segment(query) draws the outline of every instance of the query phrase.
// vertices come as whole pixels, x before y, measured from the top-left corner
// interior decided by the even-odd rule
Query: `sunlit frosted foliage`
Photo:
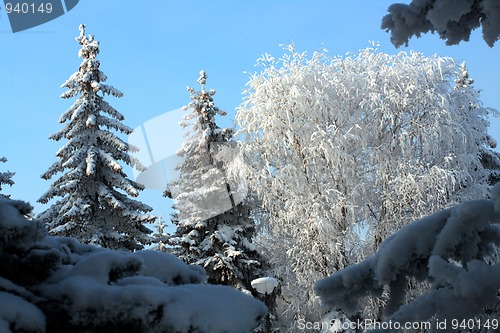
[[[246,93],[246,100],[239,108],[237,115],[241,153],[231,168],[235,174],[248,179],[251,187],[257,191],[269,213],[269,245],[276,273],[282,280],[283,316],[316,320],[321,311],[311,288],[314,281],[359,260],[367,253],[374,251],[386,236],[410,221],[461,200],[487,196],[489,172],[482,166],[479,157],[483,148],[491,144],[486,133],[488,110],[482,107],[477,94],[468,86],[459,91],[453,87],[458,68],[451,58],[427,57],[417,52],[389,55],[370,48],[342,57],[331,58],[324,52],[316,52],[310,56],[296,51],[291,45],[288,51],[279,61],[267,55],[258,61],[264,70],[251,76]]]

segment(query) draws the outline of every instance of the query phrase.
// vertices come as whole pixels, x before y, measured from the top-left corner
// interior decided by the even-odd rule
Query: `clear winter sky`
[[[81,60],[76,56],[80,46],[75,40],[80,23],[86,24],[88,32],[101,42],[101,69],[108,77],[108,83],[125,93],[120,99],[110,97],[106,100],[126,117],[124,123],[134,128],[148,120],[189,103],[186,85],[197,87],[196,79],[201,68],[208,73],[207,87],[216,89],[215,102],[222,109],[228,111],[228,118],[233,119],[236,107],[243,101],[241,93],[250,74],[260,69],[254,66],[256,59],[266,52],[278,57],[284,53],[278,45],[293,42],[298,50],[311,52],[324,47],[334,56],[354,52],[369,46],[369,41],[380,41],[379,50],[390,53],[414,50],[430,55],[450,56],[461,62],[466,61],[470,74],[475,80],[475,87],[482,90],[482,100],[486,106],[500,109],[500,43],[490,49],[483,40],[480,31],[475,31],[470,42],[451,47],[434,35],[424,35],[421,39],[412,39],[408,48],[395,49],[390,42],[389,34],[380,29],[381,20],[393,0],[308,0],[184,1],[158,0],[144,1],[80,0],[79,4],[68,13],[52,21],[24,32],[12,34],[3,4],[0,13],[0,155],[8,158],[9,162],[0,165],[0,170],[16,172],[14,186],[4,190],[14,198],[26,200],[34,205],[37,214],[46,207],[35,202],[57,178],[47,182],[39,177],[56,160],[55,153],[64,143],[49,140],[48,136],[62,128],[58,121],[60,115],[70,107],[75,100],[65,100],[58,98],[64,90],[59,86],[78,69]],[[168,219],[170,202],[162,197],[160,190],[147,190],[138,198],[155,208],[155,213]],[[500,120],[492,121],[490,132],[500,142]]]

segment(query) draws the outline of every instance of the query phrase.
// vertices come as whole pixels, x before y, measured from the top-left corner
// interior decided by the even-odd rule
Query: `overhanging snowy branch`
[[[390,299],[385,311],[385,320],[396,322],[412,322],[428,320],[432,318],[447,319],[469,318],[481,314],[485,308],[494,308],[499,300],[497,293],[500,286],[500,263],[486,263],[495,254],[500,241],[500,184],[492,189],[492,199],[471,201],[443,210],[405,226],[385,240],[376,254],[355,265],[350,266],[324,279],[317,281],[314,288],[325,306],[350,312],[355,311],[362,297],[370,295],[375,296],[380,295],[384,287],[389,287]],[[432,283],[431,291],[403,305],[409,278],[414,278]]]
[[[397,3],[390,6],[388,10],[389,14],[382,19],[382,28],[391,32],[391,41],[397,47],[408,44],[409,39],[414,36],[420,37],[421,33],[437,32],[441,38],[446,40],[446,44],[451,45],[457,44],[462,41],[468,41],[472,30],[482,26],[484,40],[491,48],[500,37],[500,3],[496,0],[419,0],[414,0],[409,5]]]

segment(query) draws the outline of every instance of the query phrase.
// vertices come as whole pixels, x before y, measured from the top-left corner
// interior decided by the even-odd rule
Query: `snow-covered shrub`
[[[139,251],[134,253],[110,250],[80,243],[73,238],[48,236],[44,224],[40,221],[25,218],[32,211],[29,204],[19,201],[0,199],[0,333],[19,332],[135,332],[204,332],[208,333],[223,332],[249,332],[258,325],[259,321],[267,312],[263,303],[230,287],[205,285],[206,276],[203,268],[188,265],[172,255],[154,251]]]

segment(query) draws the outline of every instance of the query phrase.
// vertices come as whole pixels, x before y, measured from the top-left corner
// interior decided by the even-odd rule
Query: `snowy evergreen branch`
[[[389,289],[389,301],[385,309],[385,320],[399,323],[451,319],[459,320],[472,318],[483,313],[486,308],[494,309],[499,301],[497,293],[500,287],[500,263],[489,264],[488,260],[497,253],[500,242],[500,184],[493,187],[491,200],[479,200],[466,202],[423,218],[407,225],[385,239],[376,253],[357,264],[348,267],[335,273],[331,276],[316,282],[314,289],[325,305],[335,310],[350,312],[359,309],[361,299],[369,295],[380,296],[385,286]],[[405,295],[411,278],[428,281],[432,286],[430,291],[404,304]]]
[[[500,37],[500,5],[497,0],[456,0],[452,1],[444,0],[414,0],[409,4],[393,4],[388,8],[389,14],[384,17],[381,28],[391,32],[391,41],[397,47],[408,44],[410,38],[414,36],[419,37],[424,33],[431,32],[437,32],[441,38],[446,40],[446,45],[453,45],[463,41],[468,41],[472,31],[481,26],[485,41],[491,48]]]

